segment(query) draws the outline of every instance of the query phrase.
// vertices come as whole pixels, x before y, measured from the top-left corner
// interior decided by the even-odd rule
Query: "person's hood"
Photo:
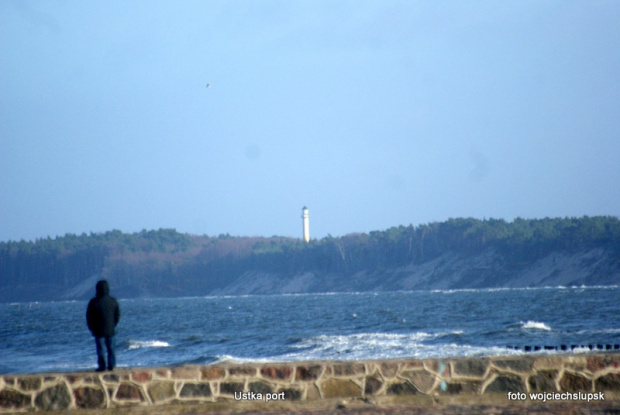
[[[109,286],[107,281],[103,280],[100,280],[96,285],[96,296],[99,297],[105,296],[109,294]]]

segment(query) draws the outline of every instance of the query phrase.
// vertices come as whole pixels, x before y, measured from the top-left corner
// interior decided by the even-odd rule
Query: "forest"
[[[579,218],[516,219],[510,222],[500,219],[455,218],[416,226],[399,226],[380,231],[314,239],[307,243],[291,237],[261,237],[189,235],[170,229],[148,230],[129,234],[116,230],[100,233],[67,234],[53,239],[49,237],[30,241],[0,242],[0,302],[85,298],[92,295],[92,288],[97,279],[109,279],[118,287],[123,287],[123,296],[181,296],[189,293],[204,295],[220,289],[249,271],[292,275],[310,272],[346,276],[363,271],[377,272],[409,265],[422,264],[448,252],[464,255],[473,255],[490,250],[500,255],[504,266],[509,268],[531,263],[553,252],[570,252],[592,248],[601,248],[608,252],[612,262],[620,263],[620,221],[611,215]]]

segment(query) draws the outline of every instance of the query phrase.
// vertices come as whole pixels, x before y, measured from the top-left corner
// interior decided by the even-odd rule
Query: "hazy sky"
[[[620,1],[384,1],[6,1],[0,1],[0,241],[41,238],[72,233],[172,228],[193,234],[255,236],[302,236],[301,207],[309,207],[311,236],[317,238],[462,217],[511,219],[595,215],[620,215]]]

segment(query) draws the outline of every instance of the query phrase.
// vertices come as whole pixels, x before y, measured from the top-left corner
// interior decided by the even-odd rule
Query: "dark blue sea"
[[[451,290],[373,293],[344,293],[260,296],[228,296],[164,299],[135,299],[119,300],[122,315],[117,331],[117,358],[119,367],[148,367],[188,363],[201,364],[224,361],[246,362],[291,361],[326,359],[333,360],[509,355],[526,353],[506,346],[620,344],[620,293],[617,286],[605,287],[573,287],[563,288]],[[0,304],[0,373],[22,373],[96,369],[95,344],[85,324],[86,301]],[[587,347],[560,353],[592,353]],[[544,350],[535,353],[552,353]]]

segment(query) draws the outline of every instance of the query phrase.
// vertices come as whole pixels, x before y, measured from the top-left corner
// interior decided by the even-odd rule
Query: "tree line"
[[[146,230],[129,234],[117,230],[101,233],[68,234],[62,237],[38,239],[34,241],[9,241],[0,243],[0,300],[5,300],[17,292],[39,298],[53,298],[53,290],[73,287],[90,278],[107,278],[138,291],[169,295],[185,293],[189,290],[198,294],[206,293],[224,286],[248,271],[294,274],[309,272],[349,275],[364,270],[373,271],[423,263],[448,252],[469,256],[490,249],[499,254],[508,267],[532,262],[554,251],[570,252],[575,250],[599,247],[610,251],[613,258],[620,262],[620,221],[611,215],[579,218],[516,219],[510,222],[500,219],[457,218],[415,226],[400,226],[381,231],[348,234],[340,237],[329,236],[306,243],[299,239],[286,237],[269,237],[199,236],[180,233],[173,229]]]

